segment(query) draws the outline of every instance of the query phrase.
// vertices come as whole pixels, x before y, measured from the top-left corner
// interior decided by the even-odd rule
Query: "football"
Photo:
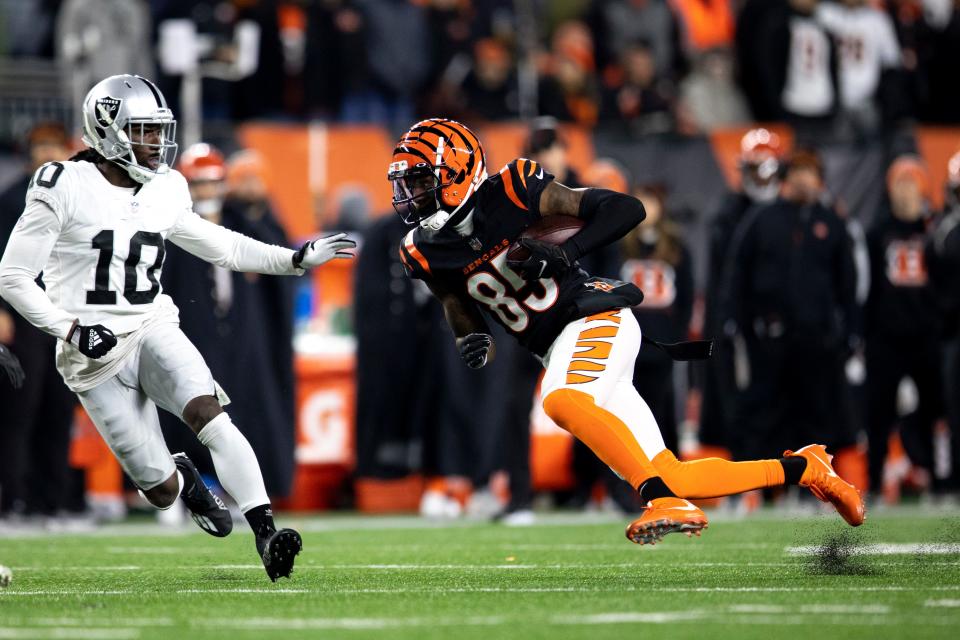
[[[584,225],[584,221],[576,216],[562,215],[554,215],[545,217],[530,226],[520,235],[521,239],[525,238],[534,239],[553,245],[560,245],[578,232]],[[509,248],[507,256],[507,260],[523,260],[529,257],[529,251],[515,243]]]

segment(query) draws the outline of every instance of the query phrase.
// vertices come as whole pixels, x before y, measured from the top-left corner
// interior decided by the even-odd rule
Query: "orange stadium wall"
[[[334,223],[326,203],[335,201],[338,191],[346,187],[359,187],[366,191],[377,215],[391,211],[391,191],[386,175],[395,141],[382,127],[365,125],[333,126],[322,125],[248,124],[239,129],[239,139],[244,146],[257,150],[265,158],[269,171],[266,179],[283,225],[292,238],[302,238]],[[485,126],[479,129],[491,173],[523,153],[526,129],[521,123]],[[570,152],[571,163],[577,170],[585,171],[593,161],[593,148],[589,131],[569,126],[563,130]]]

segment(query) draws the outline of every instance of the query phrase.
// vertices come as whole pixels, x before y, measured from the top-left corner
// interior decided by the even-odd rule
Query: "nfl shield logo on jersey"
[[[114,122],[119,111],[121,103],[120,99],[109,97],[98,98],[95,104],[96,106],[96,120],[99,125],[106,128],[111,126]]]

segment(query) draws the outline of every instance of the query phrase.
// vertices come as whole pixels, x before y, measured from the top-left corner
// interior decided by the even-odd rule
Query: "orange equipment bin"
[[[352,350],[341,354],[308,355],[298,354],[295,360],[295,370],[297,378],[296,403],[296,421],[297,425],[295,459],[296,467],[291,495],[286,499],[277,501],[277,508],[299,511],[329,509],[337,506],[336,499],[354,464],[355,384],[354,376],[355,362]]]

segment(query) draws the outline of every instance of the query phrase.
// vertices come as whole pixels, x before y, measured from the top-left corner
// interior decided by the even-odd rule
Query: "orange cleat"
[[[694,534],[700,536],[702,530],[708,526],[706,517],[702,510],[687,500],[676,497],[666,497],[652,500],[648,503],[642,516],[630,524],[626,530],[626,538],[638,544],[654,544],[662,539],[664,535],[676,532],[684,532],[689,538]]]
[[[784,457],[799,456],[807,459],[807,465],[799,484],[810,489],[815,496],[822,501],[831,503],[848,524],[859,527],[865,520],[865,509],[861,496],[855,487],[838,476],[831,465],[832,455],[828,454],[824,445],[807,445],[796,452],[784,451]]]

